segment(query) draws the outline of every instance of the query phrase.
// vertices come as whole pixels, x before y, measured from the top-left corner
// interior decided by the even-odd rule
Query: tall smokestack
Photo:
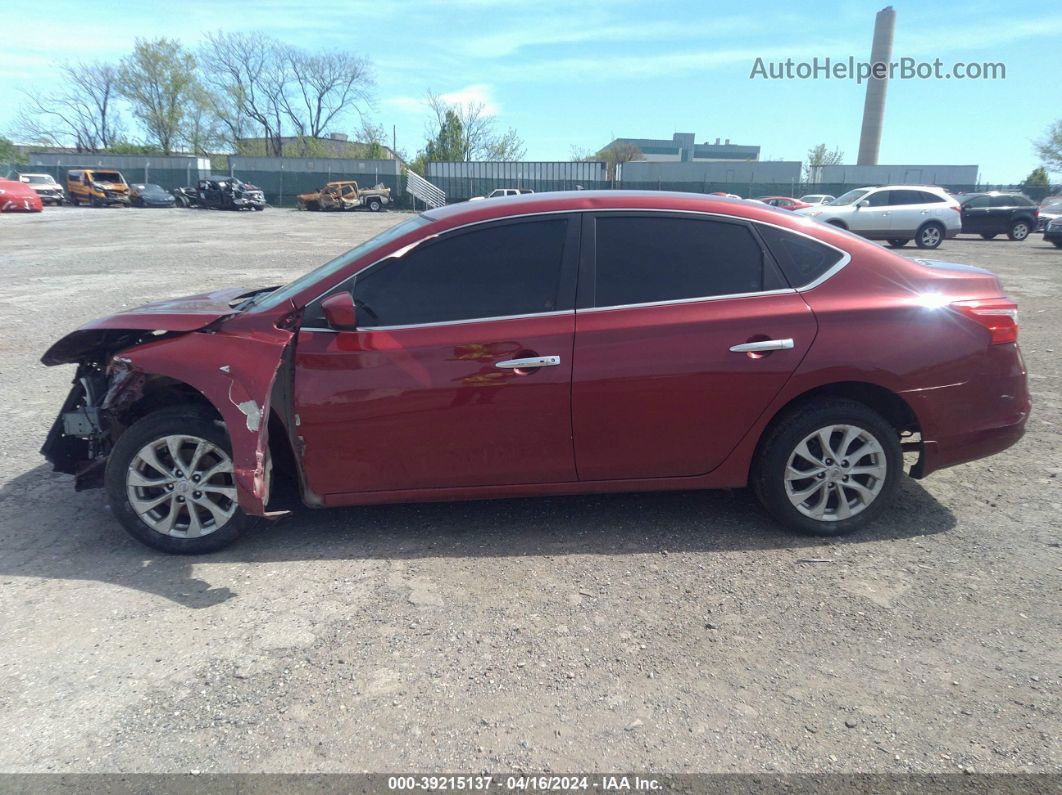
[[[868,80],[865,101],[857,164],[862,165],[877,165],[881,138],[888,77],[881,79],[872,77]],[[892,7],[888,6],[877,13],[875,23],[871,54],[871,64],[882,63],[888,64],[891,60],[896,14]]]

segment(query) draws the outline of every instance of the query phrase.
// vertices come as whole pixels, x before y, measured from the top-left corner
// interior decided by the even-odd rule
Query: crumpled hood
[[[114,349],[115,341],[137,332],[188,332],[198,330],[222,318],[236,313],[235,306],[242,297],[252,295],[258,291],[245,288],[224,288],[213,292],[154,302],[91,321],[60,339],[47,350],[40,361],[46,365],[76,362],[105,349]]]

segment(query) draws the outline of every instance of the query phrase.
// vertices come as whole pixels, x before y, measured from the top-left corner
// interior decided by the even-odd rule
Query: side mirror
[[[353,331],[357,329],[357,313],[352,294],[348,291],[342,291],[326,298],[321,304],[325,319],[329,327],[337,331]]]
[[[870,204],[868,200],[863,200],[859,202],[858,202],[856,206],[858,208],[856,209],[870,206]]]

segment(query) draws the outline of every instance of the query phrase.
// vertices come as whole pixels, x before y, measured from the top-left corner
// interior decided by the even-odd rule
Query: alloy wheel
[[[869,431],[854,425],[840,424],[825,426],[806,436],[796,447],[789,457],[784,475],[786,496],[800,513],[818,521],[841,521],[861,513],[878,497],[885,483],[887,471],[886,455],[881,445]]]
[[[1023,223],[1017,223],[1012,229],[1012,235],[1015,240],[1020,241],[1025,239],[1029,235],[1029,230],[1027,225]]]
[[[940,243],[941,235],[940,230],[935,226],[927,226],[920,234],[922,243],[927,247],[933,247]]]
[[[183,538],[195,538],[211,534],[222,528],[233,516],[237,508],[232,460],[225,451],[208,440],[188,435],[169,435],[150,442],[142,447],[133,458],[127,470],[126,487],[129,504],[145,524],[161,534]]]

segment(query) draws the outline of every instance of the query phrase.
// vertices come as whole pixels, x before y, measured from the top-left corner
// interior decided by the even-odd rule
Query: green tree
[[[464,127],[457,113],[451,109],[447,109],[436,136],[428,141],[424,152],[426,161],[464,161],[466,152],[466,139]]]
[[[1043,138],[1036,143],[1036,149],[1047,167],[1052,171],[1062,173],[1062,120],[1058,120],[1048,128]]]
[[[25,162],[25,158],[17,147],[7,138],[0,136],[0,163],[21,163]]]
[[[1047,171],[1042,165],[1034,169],[1021,183],[1023,188],[1048,188],[1050,183]]]
[[[137,39],[132,53],[121,61],[118,84],[119,92],[130,104],[134,115],[141,123],[149,141],[158,145],[164,154],[170,154],[181,141],[182,129],[186,120],[186,106],[190,103],[197,84],[195,77],[196,62],[193,56],[184,50],[179,41],[163,37],[155,40]]]

